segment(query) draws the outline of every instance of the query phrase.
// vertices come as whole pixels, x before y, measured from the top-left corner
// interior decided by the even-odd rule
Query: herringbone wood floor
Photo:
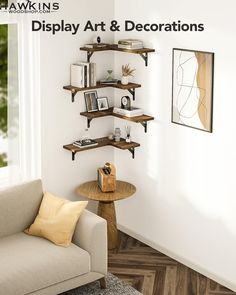
[[[236,293],[222,286],[202,275],[183,265],[159,252],[127,235],[123,233],[119,232],[119,245],[117,249],[109,251],[109,271],[132,286],[145,295],[236,295]]]

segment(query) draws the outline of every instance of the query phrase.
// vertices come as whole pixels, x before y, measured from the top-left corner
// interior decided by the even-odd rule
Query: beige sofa
[[[107,272],[107,236],[106,221],[94,214],[85,210],[82,214],[77,225],[73,239],[73,243],[67,248],[57,246],[45,239],[27,235],[23,232],[34,220],[37,214],[42,198],[43,193],[41,181],[38,180],[17,186],[11,188],[0,192],[0,295],[18,295],[29,294],[42,295],[46,294],[51,295],[58,294],[98,279],[102,281]]]

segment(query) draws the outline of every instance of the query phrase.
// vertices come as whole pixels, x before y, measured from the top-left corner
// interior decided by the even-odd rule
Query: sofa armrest
[[[74,234],[72,242],[88,252],[91,256],[91,271],[97,272],[101,273],[105,275],[107,274],[107,257],[108,253],[107,246],[107,225],[106,220],[89,211],[84,210],[78,221]]]

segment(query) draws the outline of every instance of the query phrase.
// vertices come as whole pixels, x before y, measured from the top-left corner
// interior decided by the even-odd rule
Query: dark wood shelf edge
[[[96,48],[83,47],[85,46],[80,47],[80,50],[83,51],[93,52],[106,51],[118,51],[136,54],[144,53],[148,53],[155,52],[155,49],[151,48],[148,48],[132,49],[118,48],[118,45],[116,44],[111,44],[106,47]]]
[[[132,153],[133,159],[134,157],[134,152],[135,148],[140,146],[140,144],[135,142],[127,143],[126,142],[122,137],[120,142],[115,142],[114,140],[110,140],[106,137],[102,137],[102,138],[93,139],[98,143],[98,145],[84,148],[81,148],[77,147],[72,144],[64,145],[63,148],[71,152],[72,152],[72,160],[76,159],[75,158],[75,155],[76,153],[94,149],[106,146],[110,146],[123,150],[128,150]]]
[[[129,117],[113,113],[113,108],[109,108],[108,110],[93,112],[82,112],[79,114],[87,118],[87,127],[90,128],[90,124],[93,119],[101,118],[102,117],[111,116],[126,120],[131,122],[138,123],[140,123],[144,128],[146,134],[147,130],[147,122],[150,121],[154,120],[154,117],[143,114],[145,115],[142,115],[133,117]]]
[[[89,90],[103,88],[111,87],[123,90],[126,90],[136,88],[140,88],[141,86],[141,84],[134,83],[130,83],[126,85],[122,85],[121,83],[117,84],[102,84],[98,82],[96,86],[85,87],[81,88],[77,87],[71,85],[63,86],[63,89],[68,90],[72,92],[86,91]]]
[[[156,52],[155,51],[155,49],[149,48],[132,49],[118,48],[118,45],[116,44],[111,44],[105,47],[97,48],[95,48],[81,47],[80,50],[88,52],[87,53],[87,60],[89,63],[92,56],[95,52],[112,50],[113,51],[126,52],[124,53],[138,54],[141,56],[145,63],[145,66],[148,66],[148,53]]]
[[[63,89],[70,91],[72,96],[72,102],[74,102],[76,93],[82,91],[86,91],[103,88],[111,87],[123,90],[128,90],[131,94],[133,96],[133,100],[135,100],[135,89],[141,87],[141,84],[133,83],[129,83],[126,85],[122,85],[121,83],[115,84],[102,84],[99,82],[98,81],[96,86],[85,87],[81,88],[77,87],[71,85],[63,86]]]
[[[142,121],[149,121],[154,120],[154,117],[147,115],[141,115],[133,117],[129,117],[121,115],[114,113],[113,112],[113,108],[109,108],[108,110],[92,112],[82,112],[79,114],[88,118],[94,119],[107,116],[112,116],[116,117],[130,121],[135,122],[133,123],[138,123]]]

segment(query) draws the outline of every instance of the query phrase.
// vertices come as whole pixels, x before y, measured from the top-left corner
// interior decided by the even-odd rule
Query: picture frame
[[[98,109],[99,111],[106,110],[109,108],[108,99],[107,97],[99,97],[101,98],[97,98]]]
[[[208,132],[212,133],[213,117],[213,97],[214,75],[214,53],[202,51],[176,48],[173,48],[172,57],[172,99],[171,122],[177,124]]]
[[[89,92],[84,92],[84,95],[86,107],[87,112],[93,112],[98,111],[97,97],[98,99],[97,91],[87,91]]]

